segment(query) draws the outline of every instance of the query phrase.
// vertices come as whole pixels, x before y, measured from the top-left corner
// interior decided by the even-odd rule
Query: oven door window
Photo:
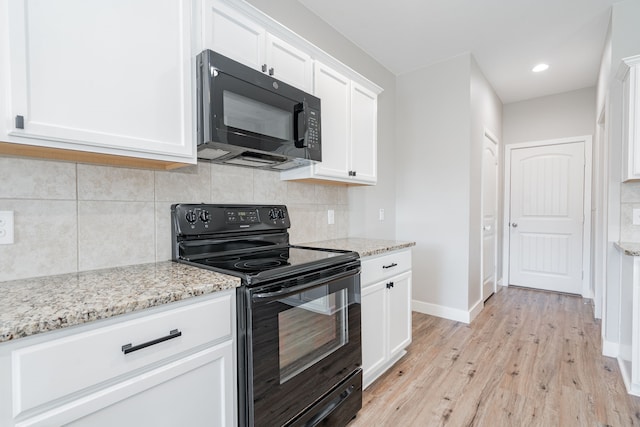
[[[280,383],[284,383],[348,343],[348,295],[346,289],[341,289],[335,292],[331,293],[328,286],[323,286],[282,299],[278,302],[290,307],[278,313],[279,355]]]

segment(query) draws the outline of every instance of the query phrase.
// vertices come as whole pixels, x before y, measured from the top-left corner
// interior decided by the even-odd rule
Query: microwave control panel
[[[314,109],[310,108],[308,112],[307,121],[307,144],[306,144],[309,149],[320,150],[320,126],[319,111]]]

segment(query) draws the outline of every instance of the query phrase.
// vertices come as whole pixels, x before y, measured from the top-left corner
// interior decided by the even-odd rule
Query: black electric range
[[[238,381],[238,420],[240,426],[269,426],[346,425],[360,409],[362,387],[360,325],[360,259],[355,252],[290,245],[288,230],[291,224],[286,206],[270,205],[176,204],[171,207],[172,246],[173,260],[242,278],[242,286],[237,289]]]

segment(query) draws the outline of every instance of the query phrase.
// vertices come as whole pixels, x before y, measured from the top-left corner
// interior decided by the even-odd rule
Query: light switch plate
[[[330,225],[335,223],[335,214],[334,210],[330,209],[328,211],[328,224]]]
[[[0,244],[14,244],[14,211],[0,211]]]
[[[635,225],[640,225],[640,209],[633,209],[632,212],[632,224]]]

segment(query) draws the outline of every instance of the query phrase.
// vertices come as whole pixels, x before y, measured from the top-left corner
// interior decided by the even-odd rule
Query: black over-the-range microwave
[[[197,56],[197,124],[198,158],[214,162],[267,169],[284,170],[306,165],[321,160],[321,104],[319,98],[253,69],[211,50],[205,50]]]

